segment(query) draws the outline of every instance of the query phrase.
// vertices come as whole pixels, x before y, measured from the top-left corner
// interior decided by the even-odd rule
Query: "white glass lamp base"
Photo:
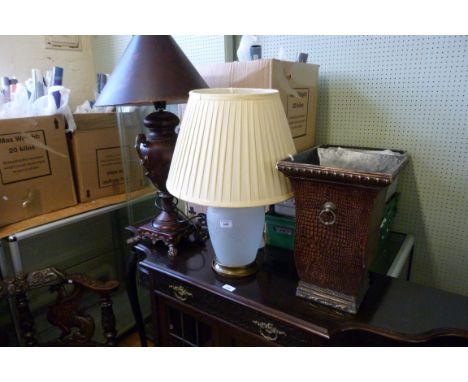
[[[265,211],[264,207],[243,208],[230,208],[208,207],[207,212],[207,223],[211,241],[215,252],[216,258],[213,264],[213,268],[216,272],[225,276],[236,277],[242,277],[256,272],[257,269],[255,261],[260,242],[261,243],[265,219]]]

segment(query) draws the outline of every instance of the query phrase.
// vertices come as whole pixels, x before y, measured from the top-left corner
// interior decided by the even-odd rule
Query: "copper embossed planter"
[[[392,150],[399,155],[383,172],[327,166],[320,163],[318,149],[337,148],[329,145],[316,147],[279,162],[276,167],[289,178],[294,189],[296,208],[295,262],[300,280],[295,294],[348,312],[356,313],[368,286],[368,277],[367,268],[371,263],[376,252],[379,236],[379,232],[387,191],[408,161],[408,156],[402,151]],[[346,147],[346,149],[363,149],[359,148]]]

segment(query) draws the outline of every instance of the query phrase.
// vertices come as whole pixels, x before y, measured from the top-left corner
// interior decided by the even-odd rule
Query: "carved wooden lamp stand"
[[[154,242],[162,240],[169,248],[169,255],[175,255],[177,243],[183,238],[193,234],[194,226],[181,216],[176,207],[176,201],[166,188],[166,182],[177,137],[175,129],[180,119],[172,113],[165,110],[167,103],[182,103],[186,101],[190,90],[208,87],[205,82],[171,36],[153,36],[134,36],[112,74],[109,81],[96,102],[96,106],[154,105],[156,111],[148,115],[144,120],[144,124],[149,130],[149,135],[139,134],[136,138],[136,150],[146,171],[146,175],[158,189],[156,205],[161,211],[151,222],[138,228],[134,240],[149,239]]]

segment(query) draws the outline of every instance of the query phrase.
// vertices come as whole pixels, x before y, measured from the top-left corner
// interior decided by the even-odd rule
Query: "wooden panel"
[[[215,317],[237,328],[242,329],[257,336],[259,341],[265,341],[277,344],[285,345],[304,346],[317,346],[325,344],[325,339],[308,333],[284,322],[243,306],[209,293],[186,283],[171,278],[163,274],[159,273],[154,276],[157,292],[169,297],[180,301],[184,304],[195,308],[205,313]]]

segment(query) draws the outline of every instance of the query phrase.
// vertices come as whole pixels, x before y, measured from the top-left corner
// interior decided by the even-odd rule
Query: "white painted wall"
[[[64,76],[63,85],[71,90],[71,96],[70,105],[73,112],[77,105],[83,103],[85,100],[94,98],[95,84],[95,75],[94,62],[91,47],[91,40],[90,36],[81,36],[82,49],[78,51],[45,49],[45,36],[39,35],[34,36],[0,36],[0,76],[14,76],[21,82],[31,77],[31,68],[38,68],[44,72],[56,65],[64,68]]]
[[[174,39],[188,57],[192,64],[219,63],[225,62],[224,35],[173,35]],[[91,42],[94,58],[94,64],[97,72],[102,72],[110,74],[122,55],[131,39],[131,35],[97,35],[91,37]]]

